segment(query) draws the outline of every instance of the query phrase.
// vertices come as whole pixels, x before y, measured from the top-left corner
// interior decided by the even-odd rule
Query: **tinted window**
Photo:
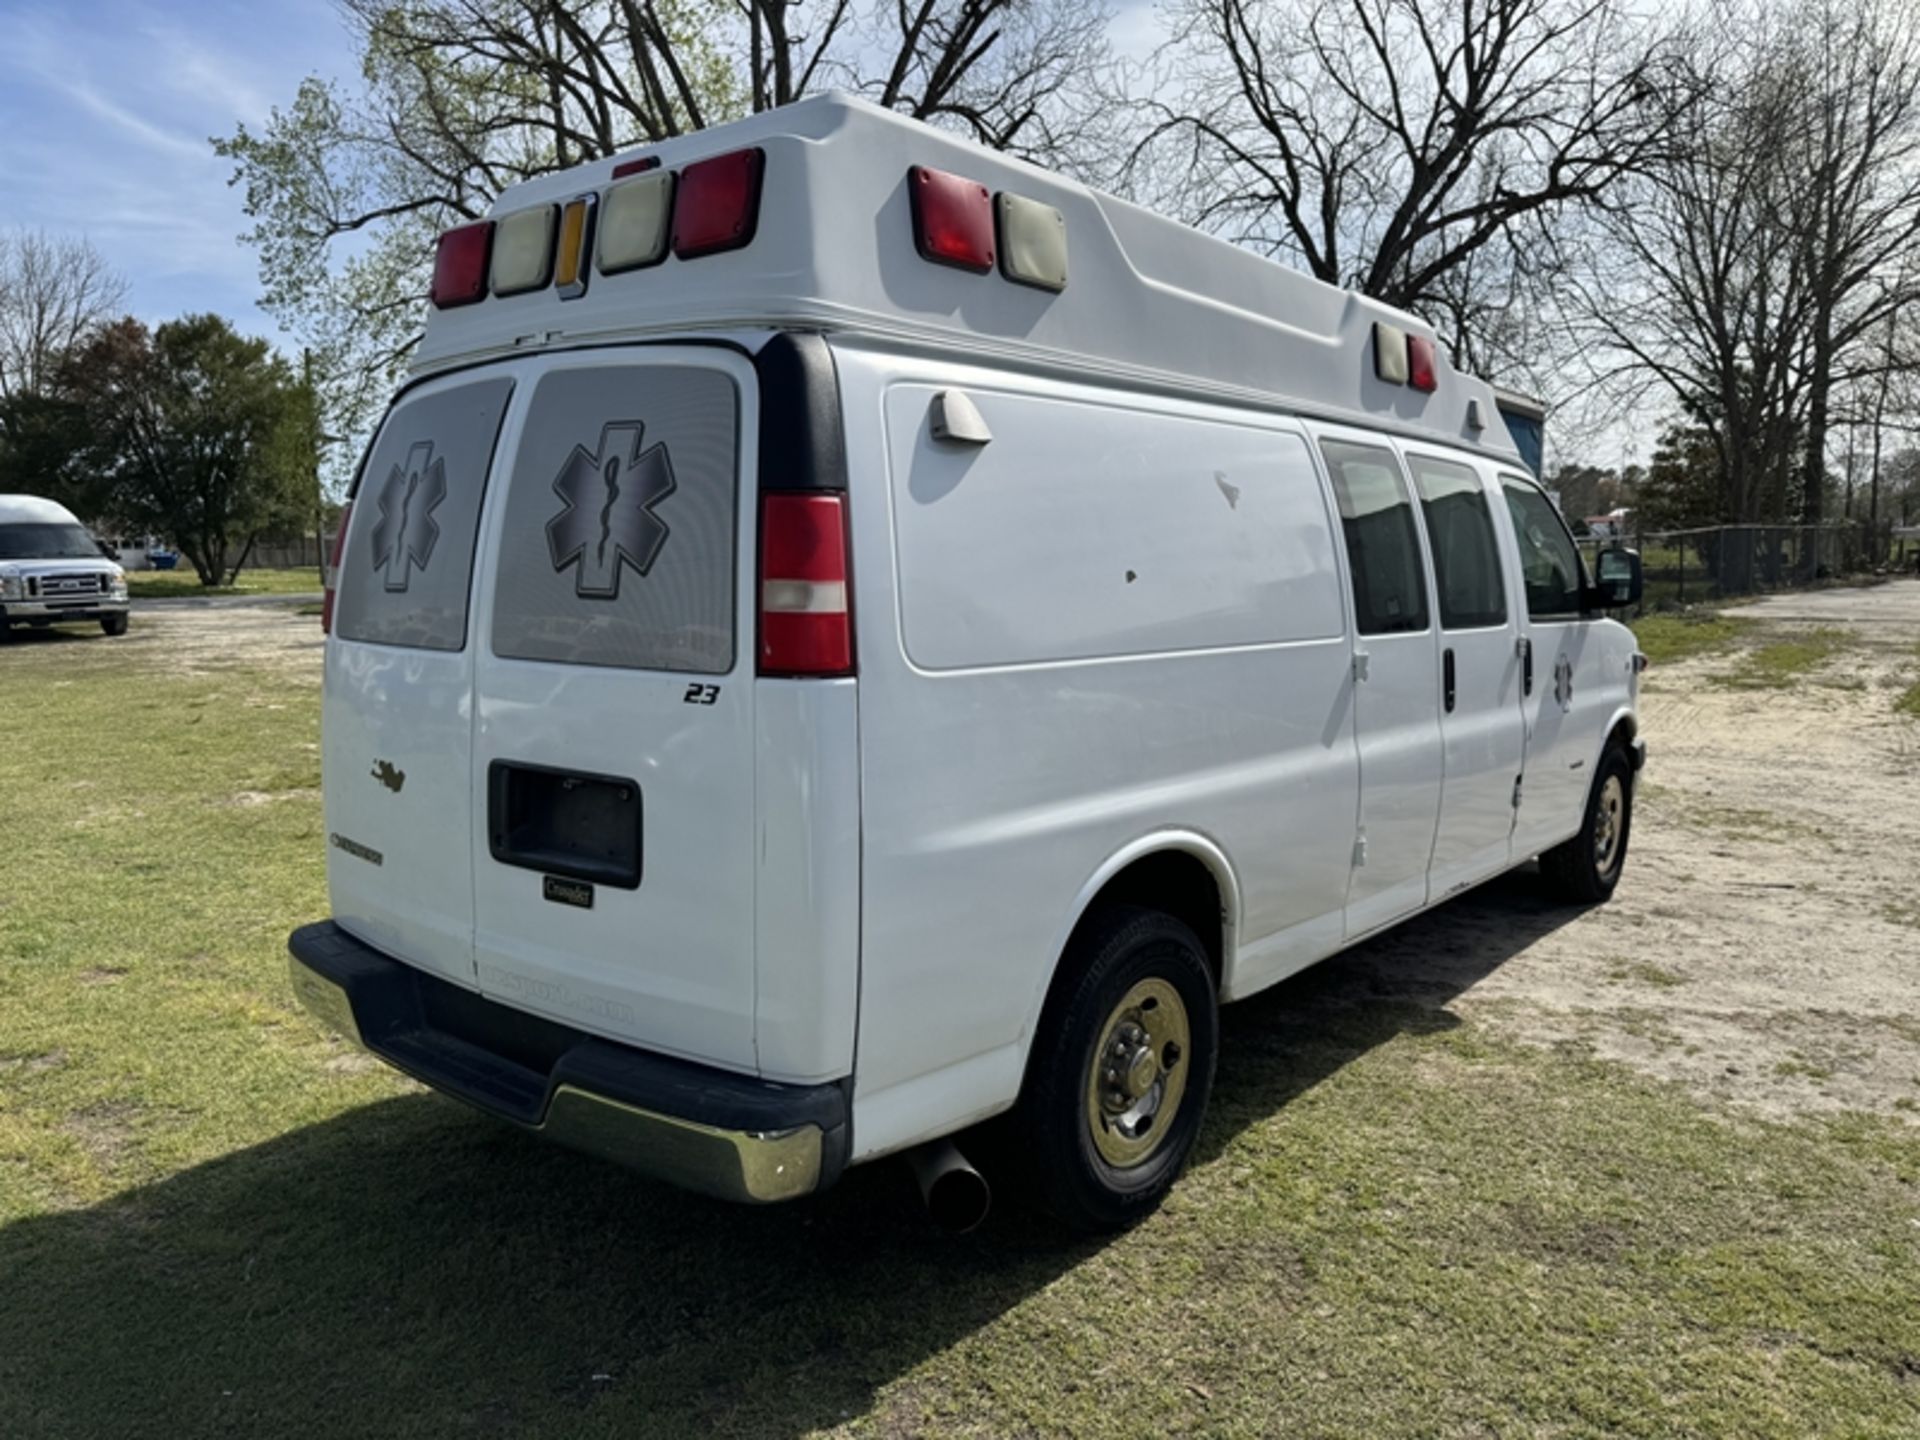
[[[1533,485],[1507,478],[1503,485],[1518,544],[1529,614],[1532,619],[1569,618],[1580,615],[1584,572],[1576,548],[1559,513],[1545,495]]]
[[[459,651],[465,644],[476,534],[488,471],[512,386],[511,379],[500,378],[461,385],[403,401],[388,418],[363,471],[337,595],[335,632],[341,639],[446,651]]]
[[[1421,630],[1427,627],[1426,590],[1410,497],[1394,455],[1383,449],[1327,440],[1322,446],[1332,478],[1347,546],[1360,634],[1374,634]]]
[[[731,378],[716,370],[687,366],[621,364],[553,371],[539,380],[513,467],[495,591],[493,649],[501,657],[720,675],[732,669],[735,647],[737,394]]]
[[[1506,601],[1490,507],[1477,472],[1464,465],[1414,455],[1409,461],[1421,499],[1435,573],[1441,622],[1447,630],[1504,625],[1506,618]]]

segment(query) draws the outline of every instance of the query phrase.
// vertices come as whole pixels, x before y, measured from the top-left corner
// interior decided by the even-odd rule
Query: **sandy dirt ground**
[[[1920,676],[1920,580],[1776,598],[1732,612],[1757,624],[1743,649],[1650,670],[1643,694],[1642,730],[1652,752],[1638,798],[1628,868],[1612,903],[1586,911],[1547,903],[1527,871],[1503,878],[1309,972],[1274,998],[1286,1009],[1403,1002],[1534,1043],[1575,1047],[1767,1114],[1860,1109],[1920,1118],[1920,721],[1895,713],[1893,697]],[[317,619],[281,605],[143,610],[122,646],[163,650],[166,664],[194,672],[260,666],[300,683],[317,683],[321,645]],[[1823,666],[1781,690],[1734,688],[1724,684],[1752,646],[1817,628],[1845,630],[1849,641]]]
[[[1532,1042],[1576,1047],[1768,1115],[1859,1109],[1920,1119],[1920,721],[1895,713],[1894,697],[1920,677],[1920,581],[1902,580],[1873,588],[1777,597],[1730,613],[1758,623],[1744,650],[1653,669],[1643,691],[1642,730],[1651,751],[1637,803],[1627,870],[1612,903],[1582,912],[1540,902],[1523,872],[1503,879],[1329,963],[1328,983],[1392,992]],[[1725,683],[1750,648],[1814,629],[1847,631],[1848,643],[1828,662],[1783,690],[1732,688]]]

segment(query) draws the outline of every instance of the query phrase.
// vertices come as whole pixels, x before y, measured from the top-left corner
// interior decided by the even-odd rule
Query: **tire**
[[[1570,902],[1592,904],[1610,899],[1624,868],[1631,831],[1634,775],[1631,759],[1624,748],[1611,742],[1603,753],[1586,806],[1580,833],[1541,856],[1541,873],[1550,893]]]
[[[1167,1193],[1187,1159],[1200,1130],[1214,1074],[1218,1035],[1216,986],[1204,947],[1188,926],[1163,912],[1124,905],[1091,915],[1071,945],[1037,1031],[1025,1085],[1007,1136],[1027,1190],[1062,1223],[1079,1232],[1098,1233],[1123,1229],[1150,1213]],[[1105,1050],[1111,1063],[1096,1077],[1095,1055]]]
[[[110,637],[118,637],[126,634],[129,627],[129,615],[125,613],[103,616],[99,622],[103,633]]]

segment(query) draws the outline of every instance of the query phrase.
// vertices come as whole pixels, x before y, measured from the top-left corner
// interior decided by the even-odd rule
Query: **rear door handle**
[[[1447,713],[1451,713],[1455,710],[1456,696],[1456,669],[1455,652],[1451,647],[1444,650],[1443,663],[1443,674],[1444,708]]]
[[[1517,642],[1517,649],[1522,663],[1523,677],[1523,694],[1530,697],[1533,687],[1533,648],[1530,638],[1520,637]]]

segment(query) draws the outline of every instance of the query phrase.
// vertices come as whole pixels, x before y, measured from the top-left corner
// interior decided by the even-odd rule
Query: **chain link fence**
[[[1920,533],[1845,522],[1819,526],[1742,525],[1628,534],[1613,538],[1588,538],[1580,542],[1590,570],[1600,549],[1623,543],[1640,551],[1645,577],[1644,610],[1662,609],[1815,586],[1880,573],[1913,573],[1920,560]]]

